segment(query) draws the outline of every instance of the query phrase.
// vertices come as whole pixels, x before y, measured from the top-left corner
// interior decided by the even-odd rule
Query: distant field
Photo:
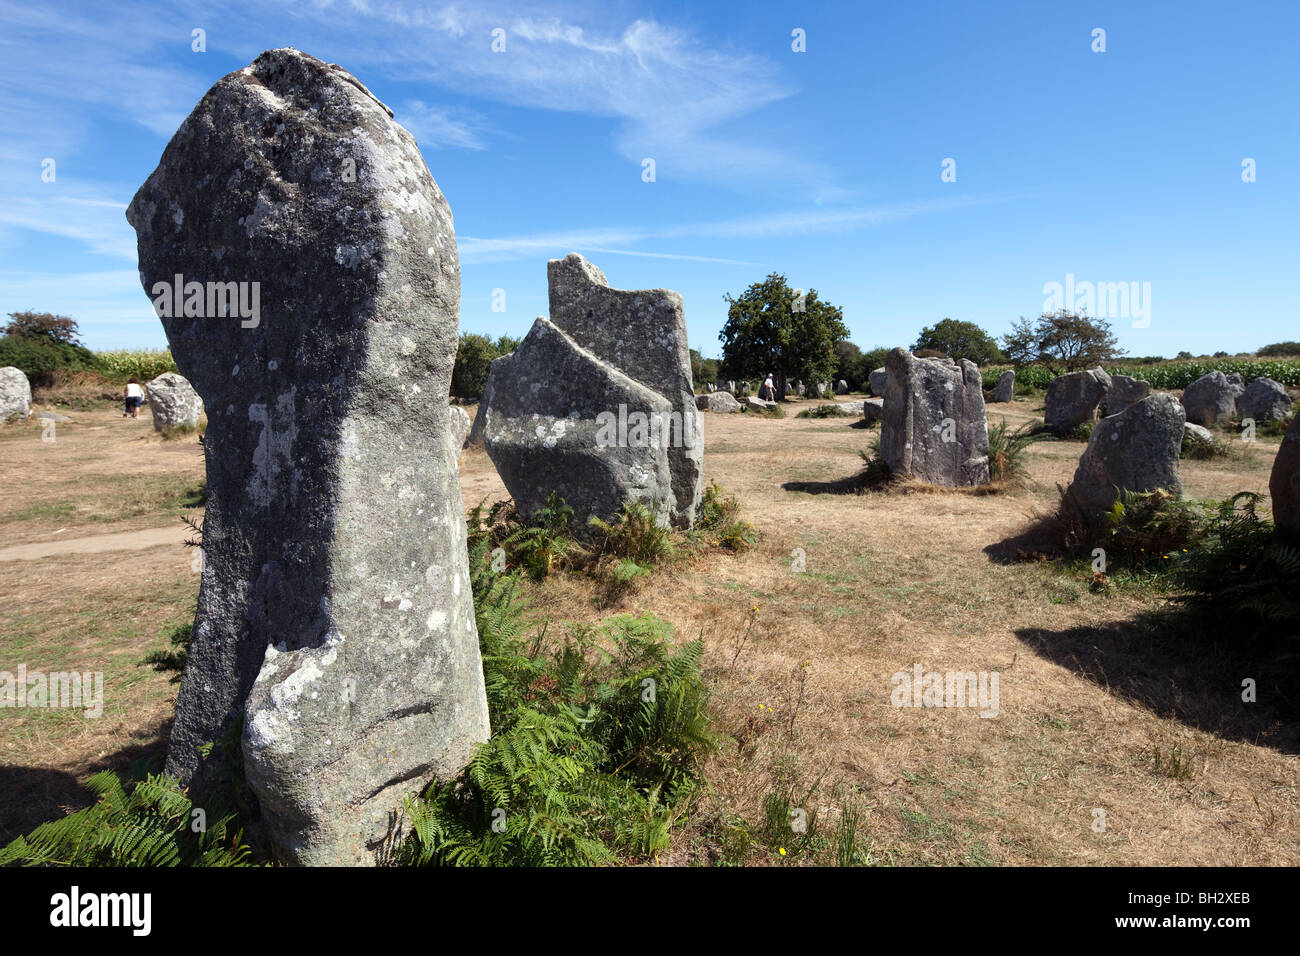
[[[1121,374],[1150,382],[1153,388],[1161,390],[1183,389],[1201,376],[1216,370],[1227,374],[1238,373],[1248,382],[1261,377],[1267,377],[1291,387],[1300,387],[1300,359],[1273,360],[1229,359],[1217,360],[1170,361],[1154,364],[1128,362],[1104,366],[1109,374]],[[1055,375],[1044,367],[1035,365],[1017,369],[1017,382],[1039,388],[1046,388]],[[1002,373],[1011,366],[1006,365],[981,369],[985,387],[992,388]]]

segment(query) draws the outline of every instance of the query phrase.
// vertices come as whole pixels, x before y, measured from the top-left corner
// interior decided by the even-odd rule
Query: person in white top
[[[124,417],[139,418],[139,410],[143,403],[144,393],[136,378],[132,377],[124,388],[124,396],[125,404]]]
[[[762,397],[766,400],[771,401],[775,401],[775,387],[773,377],[771,373],[769,373],[766,378],[764,383],[764,387],[766,394]]]

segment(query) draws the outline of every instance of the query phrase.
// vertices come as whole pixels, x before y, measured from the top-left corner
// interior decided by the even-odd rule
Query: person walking
[[[124,392],[125,409],[123,413],[125,417],[139,418],[139,411],[143,403],[144,397],[143,390],[136,378],[132,377],[125,387]]]
[[[770,372],[766,378],[763,385],[763,394],[759,396],[766,401],[775,401],[775,388],[773,376]]]

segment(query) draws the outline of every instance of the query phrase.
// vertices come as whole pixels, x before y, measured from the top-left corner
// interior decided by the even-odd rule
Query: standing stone
[[[642,501],[678,528],[692,526],[702,490],[702,450],[681,295],[666,289],[630,291],[611,289],[602,271],[575,253],[548,264],[551,319],[538,319],[516,353],[493,361],[480,412],[484,417],[483,436],[488,452],[523,516],[533,514],[554,490],[574,509],[576,526],[585,527],[589,516],[612,517],[628,499]]]
[[[1107,416],[1121,412],[1147,397],[1151,392],[1151,385],[1147,381],[1124,375],[1114,375],[1110,377],[1111,384],[1103,396],[1100,407],[1101,416]]]
[[[1014,399],[1015,370],[1007,370],[1002,373],[994,390],[992,401],[996,403],[1005,403],[1010,402]]]
[[[707,393],[713,393],[717,390],[715,384],[710,382],[705,384],[705,388]]]
[[[728,392],[715,392],[695,397],[698,410],[719,413],[734,413],[740,411],[742,405]]]
[[[242,720],[243,771],[260,807],[259,829],[282,860],[304,864],[369,864],[402,818],[400,801],[434,779],[454,778],[490,731],[468,571],[464,513],[450,444],[447,396],[457,340],[459,269],[451,213],[411,137],[362,84],[345,71],[292,49],[276,49],[219,81],[185,120],[126,212],[138,235],[139,266],[145,290],[158,302],[178,275],[187,283],[261,283],[256,322],[210,307],[202,317],[159,314],[178,365],[203,398],[210,418],[205,440],[208,496],[203,538],[204,566],[192,641],[173,726],[167,769],[189,785],[206,779],[210,764],[198,751]]]
[[[1271,474],[1269,488],[1272,501],[1273,518],[1278,532],[1291,542],[1300,544],[1300,416],[1296,416],[1281,443]]]
[[[869,373],[869,388],[871,393],[876,396],[883,397],[886,393],[886,388],[888,379],[888,375],[885,367],[881,367]]]
[[[1096,420],[1099,405],[1111,383],[1111,376],[1102,369],[1098,367],[1087,371],[1078,371],[1059,376],[1050,383],[1046,392],[1045,413],[1045,424],[1060,435],[1080,425]]]
[[[870,423],[884,420],[884,399],[874,398],[864,399],[861,403],[862,416],[866,422]]]
[[[818,398],[825,398],[828,390],[827,383],[816,383],[816,394]]]
[[[174,427],[196,427],[203,410],[203,401],[187,379],[175,372],[166,372],[146,384],[146,392],[152,414],[154,430],[161,431]]]
[[[1245,388],[1232,380],[1222,372],[1217,370],[1206,374],[1188,385],[1181,397],[1188,421],[1208,427],[1221,420],[1226,420],[1236,416],[1238,396],[1244,393]]]
[[[1291,412],[1293,403],[1284,386],[1271,378],[1261,377],[1251,382],[1237,400],[1237,411],[1241,419],[1251,418],[1258,422],[1284,420]]]
[[[1182,494],[1179,464],[1185,421],[1182,405],[1169,393],[1155,393],[1117,414],[1102,419],[1093,430],[1062,504],[1088,526],[1100,524],[1121,491],[1147,492],[1162,489],[1174,495]]]
[[[450,440],[449,444],[452,449],[453,457],[462,449],[468,446],[469,442],[468,437],[471,430],[472,424],[468,414],[460,405],[450,405],[449,410],[449,423],[447,434]]]
[[[837,395],[849,394],[849,387],[847,381],[842,379],[837,382],[835,390]]]
[[[13,417],[26,418],[30,411],[32,395],[29,381],[24,373],[16,367],[9,366],[0,368],[0,424]]]
[[[902,348],[894,348],[886,358],[887,377],[880,444],[883,459],[893,473],[913,476],[929,483],[950,486],[982,485],[989,481],[988,434],[980,371],[974,363],[964,359],[958,364],[949,359],[923,359]]]

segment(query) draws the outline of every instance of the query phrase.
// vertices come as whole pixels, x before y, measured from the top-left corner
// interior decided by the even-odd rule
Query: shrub
[[[1229,457],[1230,453],[1229,447],[1222,441],[1213,437],[1208,441],[1203,441],[1193,438],[1190,432],[1185,430],[1183,434],[1180,452],[1180,459],[1207,460]]]
[[[541,652],[542,634],[531,635],[507,576],[491,575],[482,542],[472,557],[475,597],[481,641],[493,738],[478,748],[465,771],[454,781],[433,784],[420,796],[405,801],[413,832],[398,852],[399,861],[425,865],[566,865],[611,864],[621,857],[648,858],[668,845],[672,826],[687,811],[700,783],[702,760],[715,745],[706,717],[707,693],[700,668],[702,640],[673,648],[670,625],[652,616],[613,618],[597,630],[575,629],[562,647],[549,654]]]
[[[0,865],[172,867],[177,866],[246,866],[250,850],[242,842],[242,833],[234,829],[235,813],[217,816],[211,803],[204,807],[212,817],[197,834],[192,828],[194,804],[175,778],[151,774],[128,789],[114,772],[104,770],[90,778],[85,785],[98,796],[95,805],[39,826],[30,834],[18,838],[0,851]]]
[[[1186,605],[1232,627],[1234,633],[1300,639],[1300,597],[1295,586],[1300,577],[1300,548],[1281,540],[1271,523],[1257,514],[1261,495],[1243,491],[1217,505],[1210,513],[1202,544],[1175,568],[1175,585],[1185,592],[1178,600]]]
[[[753,525],[739,517],[740,503],[734,496],[724,496],[724,492],[716,482],[710,482],[703,492],[694,527],[690,535],[699,547],[714,544],[728,551],[737,552],[747,550],[757,542],[758,534]]]
[[[850,413],[844,410],[841,406],[833,404],[826,404],[803,410],[797,413],[795,417],[809,419],[813,418],[820,419],[835,417],[850,417]]]
[[[1152,570],[1162,573],[1173,570],[1207,535],[1208,511],[1216,503],[1178,497],[1162,489],[1150,492],[1126,491],[1116,500],[1107,516],[1104,542],[1108,565],[1134,571]]]
[[[54,373],[59,370],[84,371],[98,371],[99,365],[95,355],[80,345],[56,342],[46,336],[7,335],[0,339],[0,367],[11,366],[18,368],[25,374],[33,387],[48,387],[54,383]]]
[[[1007,421],[1003,420],[988,429],[990,480],[996,482],[1009,482],[1022,479],[1027,473],[1025,455],[1030,445],[1047,439],[1050,435],[1034,422],[1027,422],[1012,431]]]

